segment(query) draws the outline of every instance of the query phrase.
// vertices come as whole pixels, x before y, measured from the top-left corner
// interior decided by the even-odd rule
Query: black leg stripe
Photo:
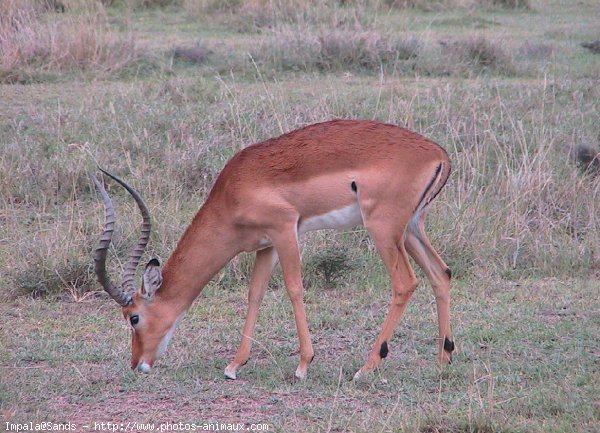
[[[456,349],[455,348],[454,342],[445,337],[444,342],[444,350],[447,352],[452,352]]]
[[[381,345],[379,354],[380,356],[380,358],[386,358],[389,352],[387,341],[384,341]]]

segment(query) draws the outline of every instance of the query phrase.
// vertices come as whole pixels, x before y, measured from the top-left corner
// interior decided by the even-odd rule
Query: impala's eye
[[[132,326],[134,326],[138,324],[139,320],[139,316],[138,315],[134,315],[130,317],[130,322]]]

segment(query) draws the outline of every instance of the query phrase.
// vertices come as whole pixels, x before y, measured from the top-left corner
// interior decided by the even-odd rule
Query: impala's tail
[[[443,188],[447,181],[451,172],[451,167],[449,161],[446,160],[439,163],[433,176],[423,193],[419,202],[415,210],[415,215],[417,215],[431,203]]]

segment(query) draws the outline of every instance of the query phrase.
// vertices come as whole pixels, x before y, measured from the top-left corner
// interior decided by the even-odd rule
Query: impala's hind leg
[[[450,294],[450,284],[451,274],[450,270],[432,246],[424,230],[424,212],[418,212],[411,220],[407,228],[405,239],[405,245],[408,252],[411,256],[423,270],[431,283],[436,299],[439,329],[439,361],[442,363],[450,363],[454,349],[454,344],[450,324],[450,314],[449,310]]]
[[[365,224],[374,241],[378,251],[381,256],[390,277],[392,288],[392,297],[389,309],[380,332],[364,366],[355,374],[354,379],[358,378],[362,373],[370,371],[377,367],[382,359],[387,357],[389,341],[399,320],[402,316],[417,285],[416,277],[410,265],[403,241],[403,235],[404,227],[388,223],[389,218],[384,217],[389,213],[383,212],[381,219],[371,215]]]
[[[237,371],[240,367],[246,363],[249,358],[252,342],[252,337],[258,316],[259,308],[265,293],[269,279],[277,262],[277,254],[272,246],[265,249],[257,251],[255,262],[250,281],[248,299],[248,310],[240,345],[233,361],[225,368],[225,377],[231,379],[236,379]]]

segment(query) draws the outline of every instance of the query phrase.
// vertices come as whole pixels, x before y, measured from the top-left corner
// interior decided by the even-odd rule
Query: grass
[[[547,279],[510,282],[483,280],[475,284],[455,284],[453,315],[459,349],[452,366],[439,371],[436,365],[435,311],[429,289],[419,289],[391,345],[391,353],[378,372],[356,384],[349,380],[367,353],[387,307],[389,292],[384,286],[347,287],[309,290],[307,306],[316,354],[307,383],[296,383],[291,379],[297,360],[297,347],[290,307],[283,289],[269,290],[258,326],[253,356],[235,383],[222,379],[222,373],[238,342],[245,304],[244,290],[225,291],[212,284],[184,320],[169,351],[149,377],[136,376],[128,370],[127,328],[113,305],[103,298],[76,303],[20,299],[0,307],[3,326],[18,320],[19,326],[5,336],[2,352],[2,410],[10,422],[23,422],[33,419],[63,419],[80,425],[99,420],[151,422],[267,422],[273,431],[316,431],[499,432],[537,432],[592,431],[599,418],[595,399],[598,391],[597,352],[595,340],[600,324],[596,318],[598,284],[569,280]]]
[[[61,9],[46,6],[51,4],[44,1],[27,0],[22,1],[6,0],[0,7],[0,82],[23,83],[42,80],[45,74],[56,74],[75,71],[83,73],[93,71],[95,75],[110,75],[137,61],[138,53],[132,35],[118,31],[109,25],[104,7],[97,2],[74,1],[68,13]]]
[[[541,432],[592,432],[598,422],[597,282],[600,269],[598,137],[600,94],[597,84],[600,57],[579,45],[597,38],[598,11],[593,2],[463,2],[439,1],[431,12],[417,2],[315,2],[269,2],[153,1],[88,3],[64,0],[64,10],[31,1],[1,3],[0,24],[0,299],[0,414],[12,422],[59,419],[75,422],[132,419],[140,421],[203,420],[268,422],[274,431]],[[102,206],[88,177],[98,163],[130,181],[146,197],[156,224],[148,254],[166,259],[226,161],[242,147],[307,124],[339,117],[376,119],[409,127],[443,144],[453,161],[453,174],[427,219],[432,241],[454,271],[452,315],[459,351],[451,368],[437,370],[433,297],[424,283],[390,345],[391,353],[379,372],[356,384],[348,380],[363,360],[388,308],[389,291],[385,272],[366,231],[310,234],[303,243],[307,308],[317,356],[306,383],[292,383],[298,350],[292,316],[279,273],[273,278],[261,316],[253,357],[234,383],[222,380],[222,371],[236,349],[245,311],[245,292],[252,256],[238,256],[205,290],[176,335],[173,347],[148,378],[128,372],[128,335],[115,305],[98,292],[90,267],[93,248],[102,223]],[[116,274],[138,230],[136,208],[120,189],[111,186],[119,220],[110,265]]]

